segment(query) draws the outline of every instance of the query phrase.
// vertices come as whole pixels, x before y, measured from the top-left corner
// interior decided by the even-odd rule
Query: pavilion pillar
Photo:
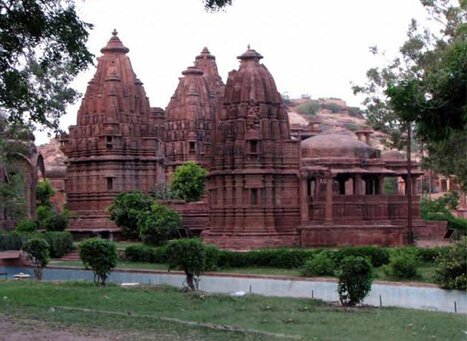
[[[327,177],[326,180],[326,191],[325,212],[325,222],[327,223],[331,223],[333,219],[333,211],[332,213],[333,205],[333,178],[331,177]]]
[[[353,191],[354,195],[361,195],[362,193],[362,178],[360,174],[355,174],[354,178],[353,179]]]
[[[301,222],[304,223],[308,221],[309,221],[309,214],[308,193],[308,180],[306,177],[302,177],[301,180],[301,190],[300,194],[301,200]]]
[[[314,201],[315,201],[319,200],[320,192],[321,182],[321,178],[317,177],[315,179],[315,186],[314,191],[315,189],[314,196]]]
[[[381,176],[378,177],[377,191],[376,194],[380,194],[380,195],[384,194],[384,183],[385,177],[381,175]]]

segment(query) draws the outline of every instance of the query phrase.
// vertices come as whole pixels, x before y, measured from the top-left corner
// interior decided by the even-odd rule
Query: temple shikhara
[[[107,208],[118,193],[134,190],[150,193],[155,187],[169,183],[176,168],[188,161],[193,161],[208,170],[207,191],[200,203],[168,203],[182,215],[184,227],[207,242],[225,248],[246,250],[253,248],[287,246],[384,245],[407,245],[411,233],[420,238],[442,238],[446,225],[420,220],[418,193],[413,189],[412,229],[408,227],[407,193],[403,185],[408,178],[407,163],[403,155],[394,151],[382,152],[370,145],[370,131],[359,131],[355,134],[321,133],[318,127],[311,125],[306,127],[293,123],[271,74],[262,62],[263,56],[250,47],[239,58],[239,68],[230,72],[225,84],[219,75],[214,55],[205,47],[195,59],[194,64],[183,71],[177,87],[165,110],[151,106],[141,81],[134,73],[128,55],[129,49],[124,46],[115,30],[97,62],[97,71],[90,81],[78,112],[77,121],[61,139],[61,148],[67,158],[64,191],[68,208],[76,214],[69,229],[75,233],[118,235],[118,228],[108,218]],[[399,179],[402,188],[394,193],[386,193],[384,183],[390,177]],[[414,181],[422,173],[414,161],[411,165],[411,176]]]

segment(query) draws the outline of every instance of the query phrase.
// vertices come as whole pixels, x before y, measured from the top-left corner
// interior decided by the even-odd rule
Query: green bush
[[[338,279],[338,291],[340,302],[345,306],[354,306],[362,302],[371,289],[372,277],[372,267],[367,258],[358,256],[356,257],[350,256],[342,259]]]
[[[161,245],[174,238],[179,235],[179,229],[182,228],[180,215],[176,212],[165,206],[155,203],[151,207],[150,211],[144,213],[139,216],[138,226],[140,234],[140,237],[145,244],[154,245]]]
[[[132,262],[146,262],[148,263],[153,262],[154,258],[154,253],[153,249],[147,246],[143,245],[132,245],[125,248],[125,260]]]
[[[167,248],[167,258],[169,271],[172,269],[176,269],[183,270],[186,275],[186,282],[189,290],[197,290],[198,288],[199,277],[201,273],[205,268],[206,252],[204,244],[198,239],[179,239],[168,243]]]
[[[114,267],[117,265],[117,253],[115,244],[111,241],[98,238],[84,240],[80,245],[80,257],[84,265],[87,269],[90,268],[94,274],[94,283],[97,285],[105,285],[106,280]]]
[[[450,208],[455,208],[458,204],[458,194],[456,192],[449,194],[449,193],[444,196],[434,200],[422,199],[420,208],[421,212],[421,217],[426,220],[438,220],[447,221],[447,228],[457,230],[463,235],[467,235],[467,219],[456,217],[450,212]]]
[[[54,189],[50,183],[46,178],[45,180],[41,181],[38,182],[36,188],[36,198],[38,206],[47,206],[51,207],[52,206],[50,200],[50,199],[55,193]]]
[[[33,236],[36,236],[36,234],[28,233],[20,233],[16,231],[12,231],[14,232],[0,232],[0,251],[13,250],[21,250],[23,244]]]
[[[33,265],[33,269],[36,279],[41,280],[42,278],[43,268],[47,266],[50,257],[49,254],[49,245],[44,239],[40,238],[33,238],[23,243],[22,249],[27,255],[29,259]]]
[[[167,263],[167,245],[163,245],[159,247],[158,247],[154,250],[153,257],[153,262],[156,263],[162,264]]]
[[[301,271],[301,276],[333,276],[335,271],[335,265],[334,261],[330,258],[328,254],[323,252],[324,253],[319,253],[312,258],[306,261],[304,266]]]
[[[15,230],[20,233],[25,232],[35,232],[37,229],[37,223],[33,220],[27,219],[26,219],[19,221],[16,225]]]
[[[442,289],[450,289],[467,290],[467,237],[464,237],[454,245],[450,246],[447,252],[441,255],[437,260],[437,267],[435,273],[435,282],[439,284]]]
[[[315,114],[319,111],[320,107],[319,101],[314,100],[310,100],[300,105],[296,108],[297,112],[303,115],[312,116],[317,115]]]
[[[63,212],[61,213],[56,213],[52,215],[44,220],[43,226],[46,231],[50,231],[61,232],[67,229],[67,228],[69,224],[69,216],[67,212]]]
[[[139,239],[139,231],[138,227],[139,217],[142,214],[150,211],[153,200],[151,197],[141,192],[134,191],[132,192],[126,192],[120,193],[116,196],[108,210],[110,213],[110,218],[121,230],[122,236],[131,239]]]
[[[396,256],[392,258],[389,264],[385,265],[383,271],[387,276],[399,279],[407,279],[414,278],[418,276],[417,270],[418,262],[416,256],[407,254],[408,255],[402,255]]]
[[[40,205],[42,206],[38,206],[36,210],[38,226],[40,228],[44,228],[45,222],[49,219],[54,216],[54,211],[52,207],[47,205]]]
[[[395,248],[390,249],[390,254],[392,258],[399,256],[409,256],[414,257],[420,262],[430,263],[435,261],[440,255],[446,254],[449,248],[445,246],[427,248],[408,246],[409,247]]]
[[[50,231],[48,232],[43,232],[42,236],[48,243],[50,247],[50,256],[53,258],[60,258],[70,252],[73,248],[73,239],[71,233],[68,232]]]
[[[204,271],[213,271],[218,269],[219,267],[219,260],[221,252],[222,252],[217,246],[213,245],[205,245],[205,256],[206,254],[205,261],[205,266]]]
[[[206,170],[193,162],[186,162],[186,163],[178,167],[174,173],[170,188],[172,192],[176,194],[176,196],[188,202],[191,202],[200,200],[205,190],[205,185],[207,174],[208,174]]]
[[[379,267],[385,264],[388,264],[390,259],[390,255],[389,251],[385,248],[381,247],[369,246],[361,246],[357,247],[347,247],[336,251],[335,255],[335,259],[338,265],[343,259],[350,256],[355,256],[366,257],[370,260],[371,264],[375,267]]]

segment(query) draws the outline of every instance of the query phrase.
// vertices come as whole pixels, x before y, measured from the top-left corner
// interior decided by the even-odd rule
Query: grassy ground
[[[243,268],[233,268],[219,269],[218,272],[240,274],[264,275],[285,276],[300,276],[300,269],[287,269],[263,267],[245,267]],[[414,281],[432,283],[435,267],[433,264],[425,263],[418,267],[419,276],[412,279],[404,280],[387,277],[380,268],[375,269],[375,278],[379,280],[398,281]],[[124,262],[120,261],[116,268],[129,269],[154,270],[167,270],[167,265],[164,264],[129,262]],[[81,261],[51,261],[48,265],[63,266],[76,266],[81,267],[83,266]]]
[[[111,285],[101,289],[89,283],[76,282],[52,283],[6,281],[0,283],[0,314],[7,315],[17,318],[41,320],[56,326],[70,327],[127,333],[138,332],[143,340],[145,335],[169,335],[167,340],[182,338],[188,340],[262,340],[287,339],[294,336],[306,340],[380,340],[464,340],[467,329],[465,315],[429,312],[395,308],[367,308],[345,309],[328,305],[316,300],[304,299],[275,298],[256,296],[235,297],[216,295],[202,295],[184,294],[173,288],[140,288],[126,289]],[[233,326],[244,331],[226,331]]]

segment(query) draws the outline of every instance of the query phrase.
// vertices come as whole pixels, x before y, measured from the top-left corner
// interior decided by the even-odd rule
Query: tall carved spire
[[[123,191],[137,190],[149,192],[155,182],[160,180],[163,174],[161,162],[163,150],[161,141],[163,125],[163,114],[158,110],[150,107],[142,82],[136,77],[127,54],[130,50],[125,47],[115,31],[105,47],[101,49],[102,55],[98,60],[96,73],[89,83],[77,115],[77,124],[69,128],[69,135],[62,139],[62,148],[68,159],[66,190],[70,209],[77,212],[82,217],[90,216],[101,217],[97,220],[84,221],[85,228],[112,226],[105,218],[105,211],[116,194]],[[73,226],[78,230],[81,226]]]
[[[205,241],[229,248],[243,248],[293,245],[296,234],[296,226],[300,223],[299,188],[299,142],[291,140],[287,113],[272,76],[264,65],[260,64],[261,54],[250,48],[240,56],[240,70],[230,72],[225,89],[222,108],[216,124],[213,143],[214,151],[209,180],[209,197],[211,228],[205,235]]]
[[[213,91],[217,91],[224,86],[222,79],[219,75],[215,56],[211,54],[207,47],[204,47],[201,53],[196,58],[194,63],[196,68],[202,70],[210,85]]]

